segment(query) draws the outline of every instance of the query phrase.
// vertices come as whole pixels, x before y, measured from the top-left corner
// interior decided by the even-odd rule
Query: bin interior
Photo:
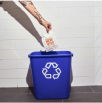
[[[37,55],[41,56],[42,55],[63,55],[61,54],[65,55],[69,55],[67,54],[71,55],[72,53],[69,51],[52,51],[48,52],[44,51],[39,51],[41,52],[32,52],[31,55]]]

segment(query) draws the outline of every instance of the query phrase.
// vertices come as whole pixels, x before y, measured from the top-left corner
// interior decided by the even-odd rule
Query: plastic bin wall
[[[35,98],[40,99],[61,99],[68,98],[70,93],[70,78],[71,62],[71,57],[74,55],[69,51],[55,51],[51,52],[33,52],[27,56],[31,57],[30,58],[32,72],[34,88],[34,92]]]

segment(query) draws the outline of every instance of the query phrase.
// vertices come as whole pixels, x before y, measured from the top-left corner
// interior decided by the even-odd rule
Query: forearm
[[[19,1],[31,14],[38,20],[41,25],[42,20],[44,20],[44,19],[37,10],[31,1]]]

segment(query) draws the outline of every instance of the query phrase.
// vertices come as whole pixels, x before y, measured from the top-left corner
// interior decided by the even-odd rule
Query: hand
[[[42,21],[38,22],[45,27],[48,34],[51,29],[52,29],[51,25],[52,24],[47,21],[43,19],[40,20]]]

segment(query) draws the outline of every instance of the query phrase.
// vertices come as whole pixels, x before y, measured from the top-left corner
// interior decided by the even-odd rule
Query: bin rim
[[[38,58],[41,57],[39,58],[46,57],[70,57],[74,55],[69,51],[56,51],[57,52],[70,52],[70,54],[64,54],[52,55],[33,55],[31,54],[35,52],[32,52],[27,56],[31,58],[32,57]],[[39,51],[34,51],[37,52],[41,52]],[[55,52],[55,51],[54,51],[54,52]]]

